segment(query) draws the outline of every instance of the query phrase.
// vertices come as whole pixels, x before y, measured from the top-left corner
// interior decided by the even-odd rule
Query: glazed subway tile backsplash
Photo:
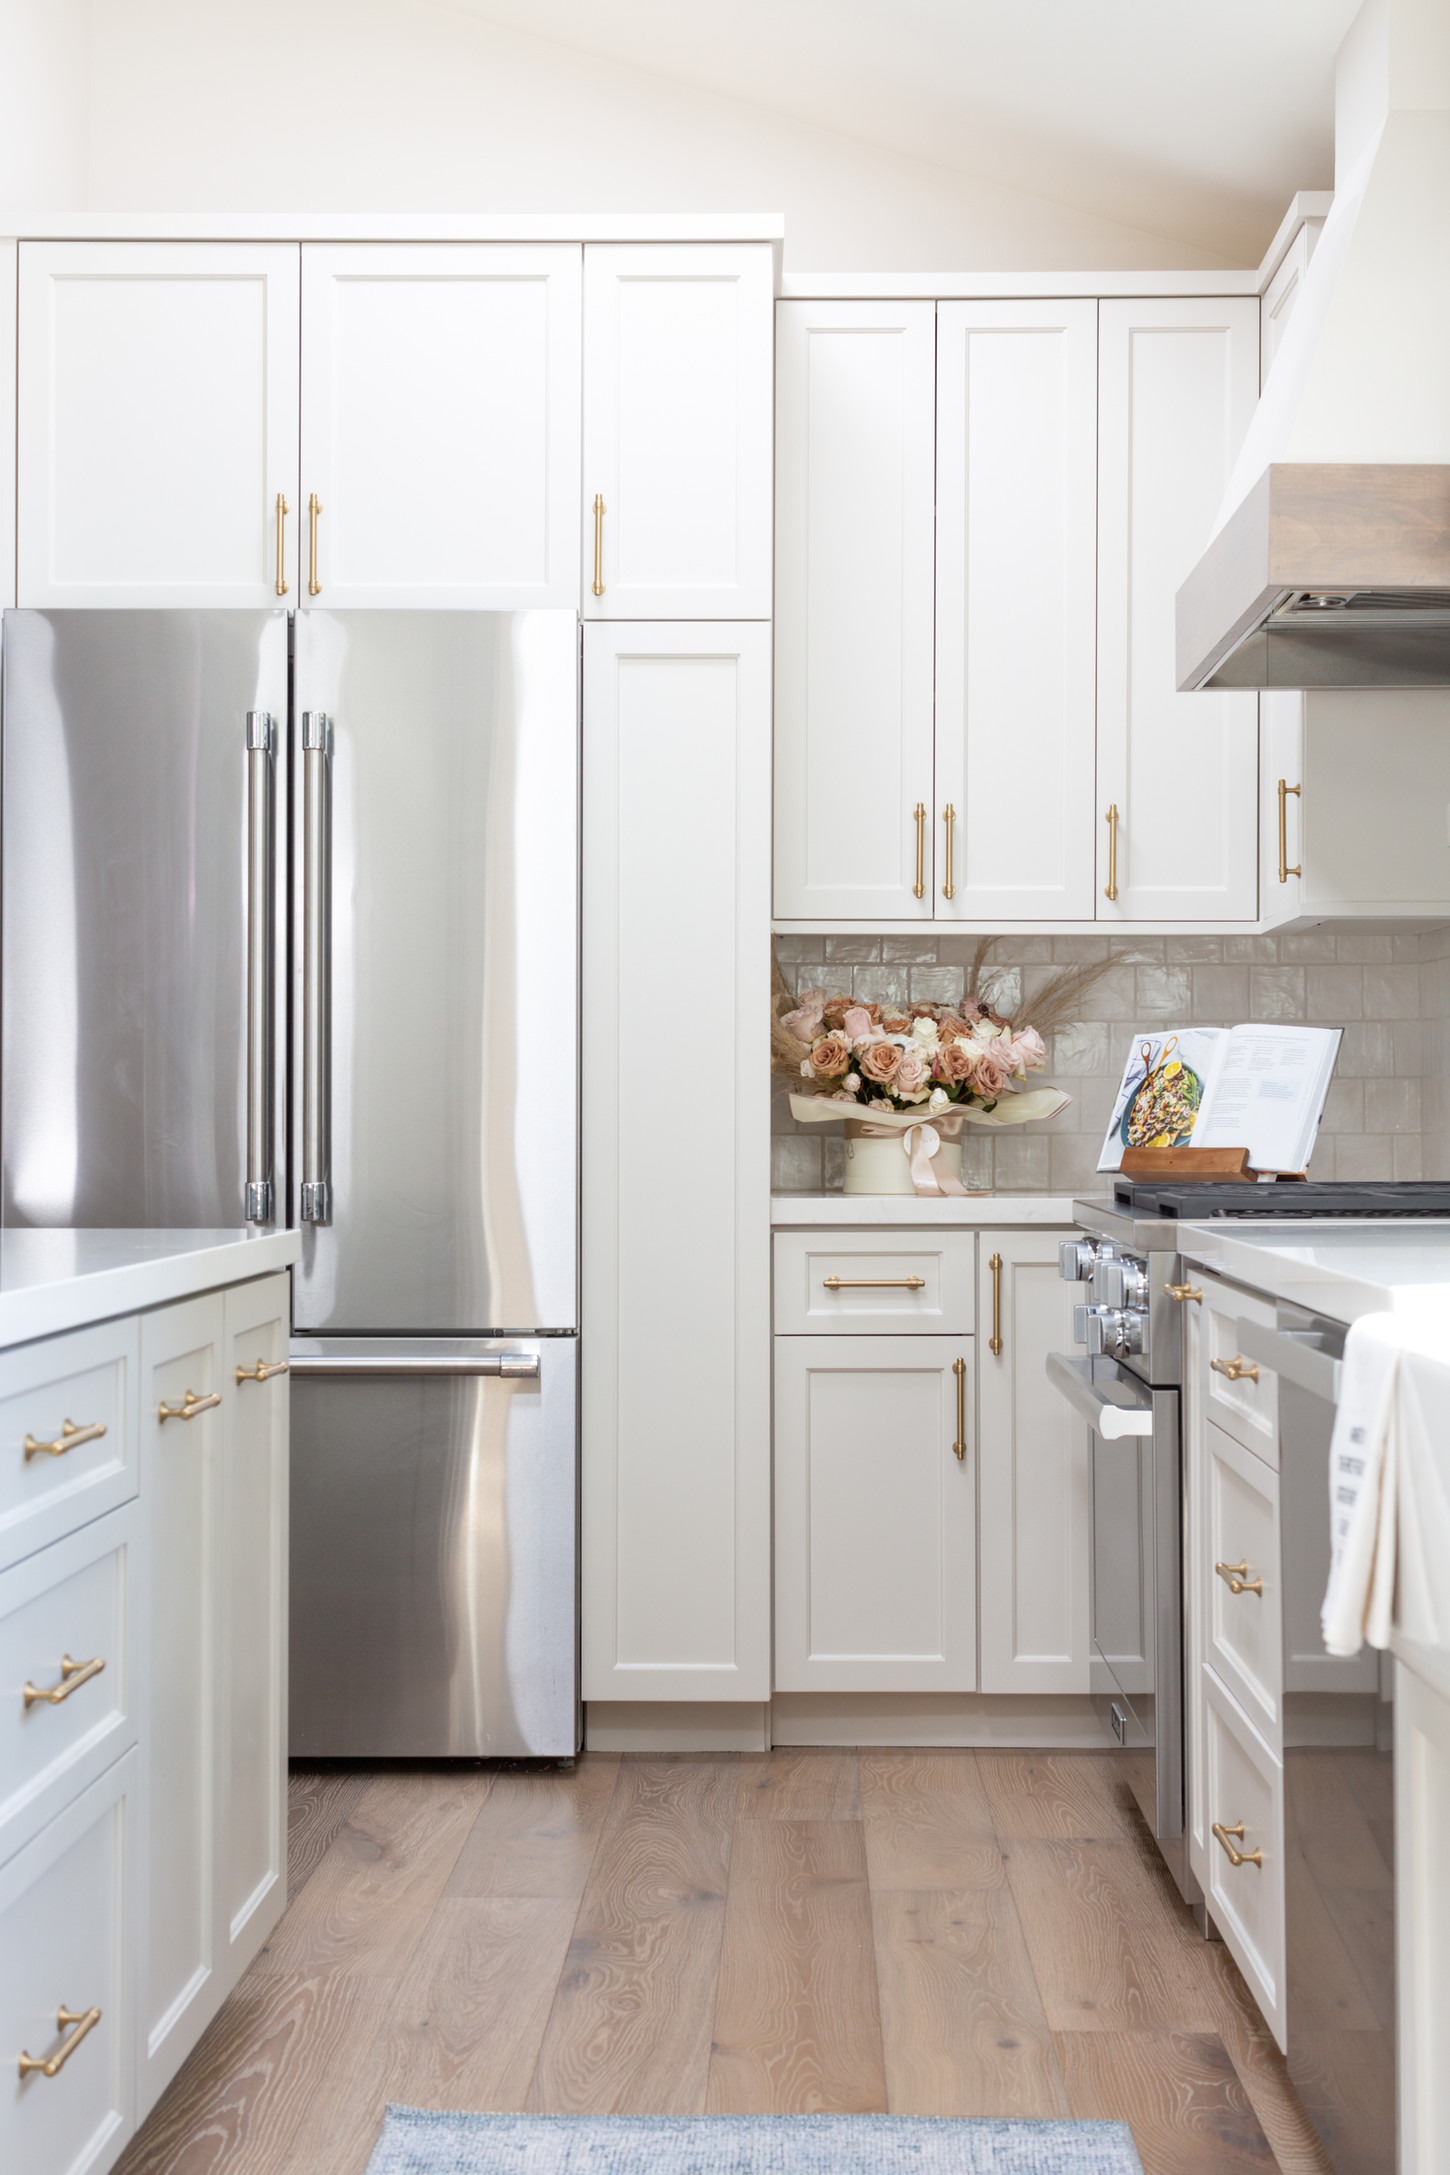
[[[1026,937],[1003,939],[988,974],[988,990],[1002,1014],[1030,1024],[1034,994],[1060,967],[1112,955],[1111,967],[1085,997],[1082,1017],[1049,1037],[1047,1067],[1033,1084],[1052,1083],[1074,1098],[1057,1117],[1007,1134],[963,1129],[963,1182],[971,1190],[1077,1193],[1101,1186],[1094,1168],[1134,1029],[1168,1024],[1230,1026],[1245,1020],[1343,1025],[1345,1032],[1309,1174],[1315,1178],[1368,1179],[1450,1177],[1450,926],[1423,934],[1374,924],[1343,924],[1266,936]],[[782,971],[793,988],[819,987],[869,1000],[958,1002],[976,937],[900,934],[888,936],[788,936],[775,940]],[[839,1192],[844,1182],[843,1139],[831,1128],[798,1128],[788,1113],[788,1085],[777,1081],[773,1107],[773,1184],[776,1192]]]

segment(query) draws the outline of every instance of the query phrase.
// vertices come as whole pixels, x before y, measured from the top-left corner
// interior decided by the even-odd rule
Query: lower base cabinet
[[[1450,2166],[1450,2067],[1445,2058],[1450,2042],[1450,1870],[1446,1848],[1450,1830],[1450,1696],[1401,1662],[1395,1668],[1395,1762],[1396,1960],[1398,1987],[1400,2165],[1405,2175],[1434,2175]]]
[[[972,1451],[974,1392],[971,1337],[831,1335],[776,1338],[775,1556],[776,1560],[776,1690],[967,1692],[976,1688],[976,1463]]]

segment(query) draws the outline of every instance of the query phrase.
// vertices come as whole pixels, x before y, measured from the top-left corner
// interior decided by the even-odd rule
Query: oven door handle
[[[1151,1393],[1136,1394],[1120,1376],[1115,1379],[1092,1375],[1092,1361],[1050,1352],[1046,1362],[1046,1373],[1057,1389],[1105,1441],[1125,1437],[1150,1437],[1154,1427]]]
[[[1330,1404],[1338,1404],[1343,1361],[1316,1341],[1314,1332],[1287,1330],[1239,1319],[1233,1327],[1237,1352],[1273,1370],[1283,1379]]]

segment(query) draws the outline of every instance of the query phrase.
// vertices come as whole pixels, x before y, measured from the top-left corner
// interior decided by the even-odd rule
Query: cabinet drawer
[[[0,1569],[81,1526],[136,1494],[137,1480],[132,1412],[138,1352],[138,1326],[134,1317],[17,1348],[0,1356]]]
[[[1208,1660],[1231,1689],[1272,1749],[1280,1750],[1282,1723],[1282,1645],[1277,1473],[1210,1421],[1205,1428],[1205,1477],[1207,1493],[1207,1528],[1202,1566],[1207,1619]]]
[[[130,1625],[136,1587],[135,1548],[140,1509],[132,1503],[35,1554],[0,1576],[0,1863],[5,1860],[134,1741],[135,1731]]]
[[[77,2175],[111,2163],[130,2125],[133,2100],[130,2028],[123,1958],[137,1754],[132,1752],[116,1763],[0,1871],[0,2045],[5,2051],[8,2078],[0,2098],[0,2168],[46,2175]],[[43,2062],[63,2058],[53,2077],[38,2071],[16,2075],[20,2052]],[[82,2037],[80,2022],[95,2009],[101,2013]]]
[[[1284,2038],[1284,1913],[1283,1770],[1213,1672],[1203,1669],[1206,1704],[1206,1858],[1202,1877],[1210,1912],[1282,2048]],[[1229,1853],[1229,1844],[1244,1861],[1236,1865]],[[1233,1832],[1220,1837],[1215,1828]]]
[[[778,1334],[972,1334],[974,1313],[975,1235],[969,1232],[946,1232],[939,1235],[902,1230],[878,1233],[780,1232],[775,1237],[775,1328]]]
[[[1275,1324],[1274,1308],[1261,1300],[1204,1278],[1201,1349],[1203,1370],[1202,1390],[1208,1415],[1233,1438],[1278,1468],[1277,1374],[1239,1352],[1236,1325],[1242,1319],[1272,1329]]]

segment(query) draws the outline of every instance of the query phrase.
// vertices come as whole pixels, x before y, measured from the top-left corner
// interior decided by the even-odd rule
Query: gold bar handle
[[[1278,880],[1281,884],[1286,884],[1290,877],[1302,877],[1302,866],[1289,867],[1287,860],[1288,847],[1287,828],[1287,798],[1291,795],[1301,797],[1302,785],[1289,786],[1282,777],[1278,782],[1278,849],[1279,857]]]
[[[60,1705],[84,1684],[105,1670],[105,1658],[97,1657],[85,1662],[76,1662],[67,1654],[61,1658],[61,1682],[50,1688],[38,1688],[28,1680],[23,1688],[23,1704],[27,1711],[37,1703]]]
[[[913,894],[919,901],[925,894],[925,860],[926,810],[923,803],[917,802],[913,814],[916,830],[916,872]]]
[[[1220,1561],[1215,1564],[1215,1573],[1224,1579],[1234,1596],[1249,1592],[1263,1598],[1263,1579],[1249,1580],[1247,1559],[1236,1565],[1230,1565]]]
[[[279,491],[276,498],[276,565],[275,592],[279,597],[287,594],[289,587],[285,572],[285,519],[290,510],[285,494]]]
[[[993,1253],[988,1264],[992,1279],[992,1332],[988,1342],[989,1349],[994,1357],[1000,1357],[1004,1348],[1002,1332],[1002,1287],[1003,1263],[1000,1253]]]
[[[314,597],[321,592],[321,584],[318,578],[318,519],[323,508],[317,496],[314,492],[309,498],[309,570],[308,593]]]
[[[38,2074],[48,2079],[54,2079],[86,2036],[102,2019],[102,2008],[94,2007],[85,2012],[72,2012],[62,2004],[57,2013],[57,2029],[64,2031],[71,2027],[70,2035],[54,2055],[46,2059],[34,2058],[22,2049],[18,2064],[19,2074],[22,2079],[31,2074]]]
[[[602,563],[603,553],[603,525],[606,508],[602,495],[596,494],[593,505],[594,527],[594,575],[592,592],[595,597],[601,597],[605,592]]]
[[[916,1291],[925,1287],[925,1280],[914,1275],[903,1278],[891,1279],[843,1279],[834,1275],[823,1280],[823,1288],[829,1291],[857,1288],[901,1288]]]
[[[1105,819],[1108,827],[1109,841],[1108,877],[1103,896],[1114,903],[1118,897],[1117,870],[1117,857],[1119,814],[1117,803],[1110,804]]]
[[[1179,1303],[1189,1302],[1202,1304],[1203,1295],[1202,1290],[1187,1283],[1179,1284],[1168,1283],[1163,1287],[1166,1294]]]
[[[1232,1382],[1246,1379],[1258,1384],[1261,1371],[1256,1363],[1244,1359],[1238,1354],[1231,1359],[1227,1360],[1215,1357],[1210,1360],[1210,1368]]]
[[[1242,1821],[1231,1827],[1215,1821],[1212,1825],[1212,1833],[1229,1857],[1232,1866],[1238,1867],[1248,1863],[1262,1869],[1262,1850],[1244,1851],[1237,1848],[1231,1838],[1236,1838],[1241,1842],[1245,1837],[1245,1827]]]
[[[945,832],[945,879],[942,889],[942,896],[949,901],[955,897],[953,869],[953,844],[956,813],[953,805],[949,803],[945,807],[943,817]]]
[[[220,1405],[222,1400],[219,1393],[211,1393],[198,1397],[189,1388],[185,1390],[182,1405],[172,1406],[163,1401],[158,1406],[158,1419],[162,1423],[169,1419],[178,1418],[189,1421],[202,1412]]]
[[[966,1438],[966,1361],[959,1356],[954,1362],[952,1370],[956,1381],[956,1438],[951,1446],[959,1463],[965,1461],[967,1447]]]
[[[289,1373],[289,1362],[285,1360],[272,1362],[259,1359],[253,1368],[236,1367],[235,1372],[236,1381],[238,1385],[248,1381],[264,1383],[276,1376]]]
[[[32,1458],[42,1454],[57,1457],[67,1454],[70,1450],[83,1444],[104,1437],[107,1432],[106,1423],[94,1423],[80,1427],[66,1418],[60,1437],[50,1441],[39,1440],[27,1433],[23,1443],[24,1461],[28,1464]]]

